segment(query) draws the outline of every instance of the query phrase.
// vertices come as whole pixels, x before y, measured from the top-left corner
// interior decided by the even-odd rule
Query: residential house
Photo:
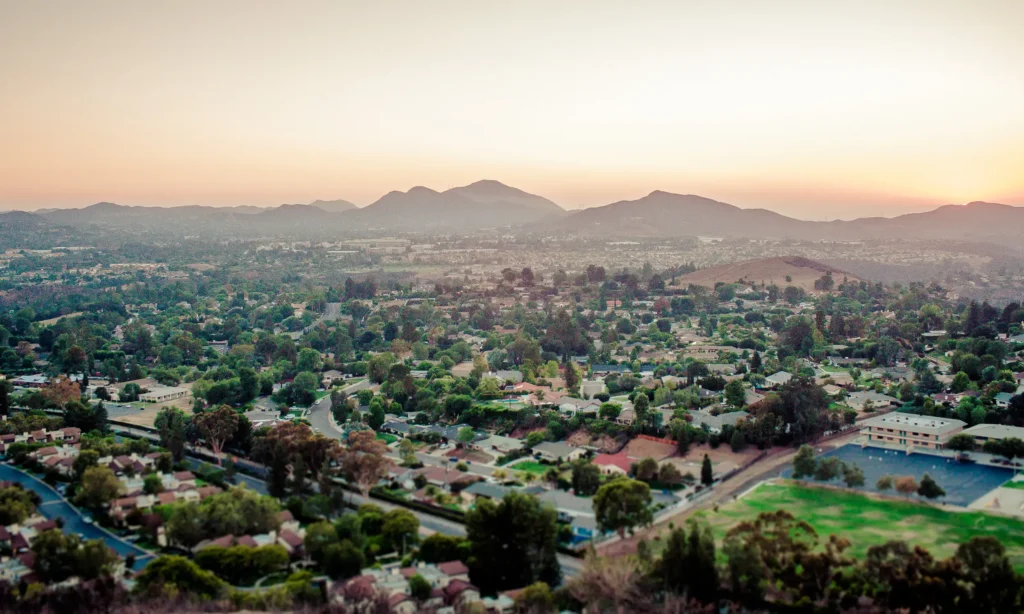
[[[632,462],[623,451],[615,454],[599,454],[594,459],[592,463],[598,466],[602,474],[607,475],[627,475],[631,469]]]
[[[483,439],[471,443],[470,447],[487,452],[494,452],[503,455],[513,451],[518,451],[524,447],[523,442],[517,439],[498,435],[492,435]]]
[[[870,390],[851,392],[846,399],[846,404],[859,411],[862,411],[869,407],[874,410],[886,410],[900,407],[903,403],[897,398]]]
[[[546,441],[533,446],[533,453],[540,458],[554,463],[575,461],[587,452],[582,448],[573,446],[565,442],[550,442]]]
[[[692,418],[691,425],[700,428],[706,427],[709,433],[716,434],[720,433],[723,426],[727,425],[731,426],[735,426],[738,421],[749,417],[749,413],[743,410],[723,413],[715,415],[706,410],[693,410],[688,413]]]
[[[784,371],[780,371],[765,378],[763,386],[764,388],[775,389],[785,384],[791,380],[793,376],[791,373]]]

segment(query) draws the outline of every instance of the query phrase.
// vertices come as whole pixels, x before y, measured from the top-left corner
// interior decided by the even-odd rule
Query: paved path
[[[7,480],[18,483],[38,494],[42,501],[38,509],[43,516],[49,519],[62,519],[64,523],[63,531],[67,533],[78,534],[89,540],[96,539],[102,540],[113,550],[123,557],[132,554],[137,558],[133,569],[140,569],[154,559],[154,555],[94,524],[86,522],[80,510],[64,499],[60,493],[38,478],[7,464],[0,464],[0,480]]]
[[[465,526],[461,523],[378,499],[364,497],[358,493],[346,492],[346,500],[355,506],[371,503],[387,511],[395,509],[407,509],[418,518],[421,527],[427,531],[456,536],[466,535]],[[309,416],[311,423],[327,436],[340,438],[341,432],[335,425],[330,416],[330,400],[328,396],[311,406]],[[236,483],[243,484],[261,494],[268,494],[264,480],[238,471],[235,477]],[[578,574],[582,566],[582,561],[575,557],[559,554],[558,558],[565,577],[571,577]],[[152,433],[116,425],[111,425],[113,429],[131,432],[151,438],[157,437]],[[186,448],[186,456],[189,463],[194,467],[201,462],[211,465],[209,461],[191,456]],[[436,458],[424,455],[438,463]]]
[[[791,463],[797,452],[797,448],[776,448],[767,457],[714,486],[708,494],[675,514],[663,517],[658,522],[647,528],[639,531],[633,536],[624,540],[608,542],[596,547],[602,555],[614,556],[636,552],[636,544],[642,539],[649,541],[655,536],[667,532],[670,521],[677,527],[682,526],[687,518],[701,510],[734,500],[740,495],[759,483],[769,479],[779,477]],[[860,434],[856,430],[848,434],[814,445],[816,453],[838,447],[851,442]]]

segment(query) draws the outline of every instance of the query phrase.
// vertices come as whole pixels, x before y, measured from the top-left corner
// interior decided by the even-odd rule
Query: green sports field
[[[792,482],[765,483],[739,500],[720,507],[717,512],[712,510],[701,512],[700,516],[708,520],[720,545],[727,530],[740,522],[752,519],[762,512],[782,509],[807,522],[817,531],[822,542],[831,533],[847,538],[851,543],[850,553],[858,558],[864,556],[868,548],[892,540],[905,540],[908,544],[924,546],[938,559],[953,555],[958,544],[967,541],[973,536],[989,535],[999,540],[1005,547],[1012,563],[1018,571],[1024,571],[1024,521],[977,511],[953,512],[919,503],[877,498],[823,487],[805,486]]]

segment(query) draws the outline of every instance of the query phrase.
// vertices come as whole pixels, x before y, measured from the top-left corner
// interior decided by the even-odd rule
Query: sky
[[[977,200],[1024,205],[1024,1],[960,0],[830,2],[781,0],[492,2],[191,0],[0,2],[0,209],[79,207],[103,200],[133,205],[270,205],[342,198],[365,206],[390,191],[423,185],[439,190],[491,178],[549,198],[570,210],[640,197],[654,190],[698,194],[744,207],[766,207],[804,220],[888,216]]]

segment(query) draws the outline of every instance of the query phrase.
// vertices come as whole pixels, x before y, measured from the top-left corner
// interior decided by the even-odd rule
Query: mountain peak
[[[127,208],[127,206],[123,206],[112,202],[103,201],[86,207],[84,209],[95,212],[108,211],[114,211]]]
[[[498,189],[509,189],[509,186],[499,181],[490,179],[484,179],[472,183],[464,187],[471,188]]]

